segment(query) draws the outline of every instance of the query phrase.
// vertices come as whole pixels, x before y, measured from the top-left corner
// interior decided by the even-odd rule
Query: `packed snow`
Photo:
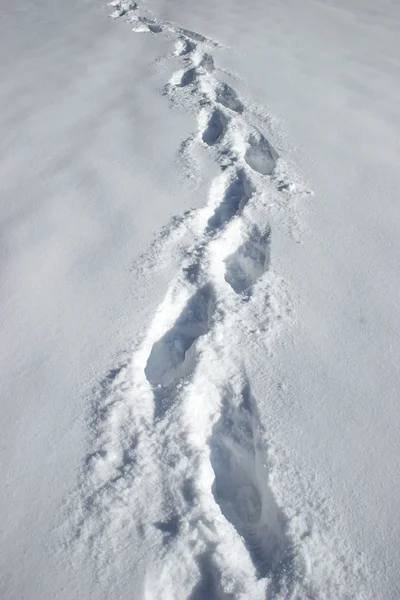
[[[116,0],[107,5],[74,1],[66,6],[27,1],[2,10],[1,98],[2,256],[2,463],[0,589],[2,598],[179,600],[388,599],[399,597],[400,532],[399,497],[400,235],[399,191],[400,117],[399,8],[393,3],[321,1],[202,3]]]

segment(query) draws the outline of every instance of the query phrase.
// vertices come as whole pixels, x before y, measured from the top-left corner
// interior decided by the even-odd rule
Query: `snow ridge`
[[[348,597],[332,575],[321,582],[310,566],[318,557],[307,555],[305,540],[311,532],[295,526],[274,493],[268,447],[268,433],[263,428],[246,369],[245,349],[263,347],[265,352],[291,312],[285,283],[270,267],[271,226],[268,213],[272,205],[283,206],[306,189],[290,178],[288,169],[263,131],[255,125],[247,103],[228,83],[220,80],[214,52],[222,45],[202,35],[153,18],[139,11],[136,3],[114,1],[112,17],[128,19],[135,32],[167,36],[175,45],[170,57],[181,65],[162,90],[172,103],[185,107],[196,115],[197,131],[180,148],[190,154],[195,147],[206,148],[220,168],[204,206],[175,219],[160,235],[154,252],[161,261],[167,261],[171,246],[178,247],[181,267],[156,313],[149,329],[121,366],[111,371],[100,385],[92,409],[92,441],[79,484],[79,506],[72,507],[77,552],[95,557],[99,570],[96,576],[110,585],[115,576],[118,551],[135,538],[146,556],[133,556],[144,599],[238,599]],[[341,570],[344,565],[331,558],[332,572]]]

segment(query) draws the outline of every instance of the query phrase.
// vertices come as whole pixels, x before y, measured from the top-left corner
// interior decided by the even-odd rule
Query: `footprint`
[[[221,138],[225,131],[228,123],[228,120],[221,110],[217,108],[212,113],[205,130],[203,133],[202,138],[205,143],[210,146],[214,145],[217,141]]]
[[[167,387],[183,377],[188,376],[194,366],[195,354],[195,343],[198,338],[208,333],[212,317],[214,302],[214,297],[211,286],[207,284],[197,291],[192,297],[171,329],[158,341],[154,343],[145,368],[145,374],[151,386],[158,386]]]
[[[236,175],[236,178],[230,183],[225,191],[221,202],[216,209],[213,215],[208,222],[208,226],[211,231],[218,229],[233,218],[235,215],[240,214],[243,209],[250,199],[254,191],[254,188],[243,172],[239,171]]]
[[[259,457],[257,430],[258,417],[255,403],[248,382],[239,393],[231,389],[225,389],[220,419],[214,426],[210,440],[210,458],[215,477],[212,490],[214,497],[224,516],[233,526],[243,539],[259,578],[270,576],[274,583],[277,590],[281,581],[291,570],[293,556],[290,540],[285,531],[285,519],[276,502],[268,485],[268,474]]]
[[[248,147],[244,157],[247,164],[255,171],[263,175],[269,175],[273,174],[276,164],[278,158],[278,154],[261,132],[256,129],[250,136],[248,142]]]
[[[220,83],[216,89],[216,101],[224,106],[229,109],[240,114],[244,111],[244,107],[237,94],[235,90],[225,83]]]
[[[226,270],[225,279],[236,293],[240,294],[249,289],[269,267],[270,255],[270,229],[260,230],[258,226],[254,225],[247,240],[231,255],[225,259]]]

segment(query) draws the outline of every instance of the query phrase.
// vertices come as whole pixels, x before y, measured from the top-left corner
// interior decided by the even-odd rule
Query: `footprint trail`
[[[205,150],[220,169],[202,206],[174,219],[160,235],[156,251],[161,263],[166,263],[172,245],[179,247],[180,267],[150,325],[123,364],[110,372],[100,386],[91,409],[91,446],[86,457],[71,518],[76,527],[75,542],[79,549],[88,548],[99,564],[99,577],[108,577],[115,560],[115,545],[128,545],[136,538],[138,547],[151,548],[151,569],[143,581],[143,598],[187,600],[302,598],[340,597],[326,581],[313,577],[310,567],[314,559],[304,544],[305,532],[275,494],[276,475],[270,465],[268,432],[262,424],[257,403],[246,371],[245,348],[261,345],[267,357],[270,340],[276,335],[289,308],[281,280],[271,267],[272,226],[269,219],[269,204],[287,205],[297,190],[282,160],[257,119],[251,104],[223,79],[227,77],[218,66],[218,51],[222,45],[200,34],[157,19],[139,8],[135,2],[112,1],[112,17],[127,20],[135,33],[166,36],[174,49],[162,59],[179,65],[163,90],[170,102],[194,114],[198,129],[180,147],[188,155],[195,149]],[[263,341],[257,334],[264,331]]]

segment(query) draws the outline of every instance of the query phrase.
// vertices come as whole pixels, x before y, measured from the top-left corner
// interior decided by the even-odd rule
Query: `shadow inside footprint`
[[[154,24],[148,24],[149,31],[155,34],[161,33],[162,31],[162,27],[158,25]]]
[[[216,90],[216,101],[226,107],[233,111],[238,113],[242,113],[244,109],[243,103],[240,100],[235,90],[225,83],[220,83]]]
[[[219,109],[215,109],[212,113],[205,130],[203,133],[202,138],[205,143],[210,146],[215,144],[222,136],[225,132],[228,121],[225,115]]]
[[[212,316],[214,304],[214,295],[210,285],[205,285],[193,295],[172,327],[161,339],[154,343],[145,368],[145,375],[150,384],[154,386],[168,387],[180,379],[189,375],[194,366],[195,356],[195,343],[198,338],[208,333]]]
[[[226,270],[225,275],[225,279],[237,294],[241,294],[250,288],[263,274],[269,268],[270,254],[270,229],[260,230],[258,226],[254,225],[247,240],[232,254],[225,259]]]
[[[182,76],[181,80],[177,86],[178,87],[185,87],[190,85],[195,81],[196,77],[196,69],[194,68],[190,68],[182,74]]]
[[[274,171],[278,157],[278,154],[261,132],[257,130],[249,136],[248,144],[249,144],[244,157],[247,164],[255,171],[264,175],[272,175]]]
[[[229,185],[225,191],[221,202],[217,207],[213,215],[208,222],[208,226],[211,231],[221,227],[237,214],[240,214],[243,209],[250,199],[254,191],[252,184],[251,184],[244,173],[239,171],[236,178]]]

